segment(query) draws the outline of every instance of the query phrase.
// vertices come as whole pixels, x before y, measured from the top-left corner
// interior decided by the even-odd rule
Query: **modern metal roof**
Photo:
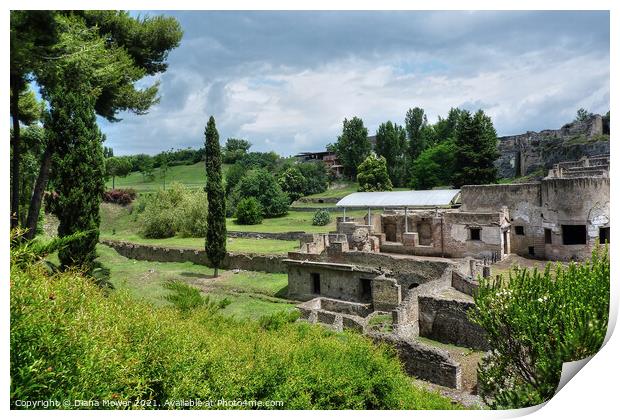
[[[353,193],[341,199],[336,205],[338,207],[365,207],[370,208],[409,207],[413,208],[420,207],[447,207],[455,204],[460,194],[460,189],[452,189],[448,190],[422,190],[400,191],[376,192],[361,192]]]

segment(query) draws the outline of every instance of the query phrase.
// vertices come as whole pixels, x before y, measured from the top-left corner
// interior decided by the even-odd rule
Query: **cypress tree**
[[[473,116],[467,111],[462,111],[456,126],[456,151],[455,155],[456,169],[454,180],[455,188],[464,185],[476,185],[497,183],[497,170],[494,163],[499,156],[497,149],[497,135],[490,117],[486,116],[483,111],[479,110]]]
[[[52,160],[53,183],[58,194],[58,201],[53,210],[59,219],[58,235],[62,237],[81,231],[88,231],[87,235],[71,243],[59,252],[61,267],[76,266],[88,272],[92,269],[96,254],[96,245],[99,239],[99,227],[100,223],[99,208],[104,190],[104,178],[105,174],[102,144],[102,135],[96,123],[93,100],[86,95],[57,90],[51,99],[51,110],[45,127],[49,137],[47,141],[56,143],[57,151]]]
[[[207,180],[205,190],[207,194],[209,212],[205,245],[206,254],[214,269],[214,276],[218,277],[218,269],[226,255],[226,232],[225,197],[222,182],[221,159],[221,151],[219,141],[219,136],[213,116],[211,116],[205,129],[205,138],[206,172]]]

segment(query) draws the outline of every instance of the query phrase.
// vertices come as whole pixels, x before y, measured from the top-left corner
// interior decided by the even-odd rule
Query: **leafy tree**
[[[386,164],[386,160],[383,156],[379,157],[371,153],[358,168],[357,180],[359,185],[359,191],[388,191],[392,190],[392,184],[389,177]]]
[[[76,266],[81,267],[88,271],[92,269],[96,254],[95,248],[99,238],[99,208],[104,190],[104,166],[102,146],[102,136],[97,126],[92,100],[77,93],[59,91],[52,96],[50,115],[47,126],[52,136],[58,136],[62,141],[55,139],[61,147],[53,161],[54,184],[58,195],[58,202],[54,209],[59,221],[58,233],[60,237],[68,236],[80,231],[88,232],[83,238],[72,242],[59,252],[61,267]]]
[[[226,180],[225,191],[227,196],[231,194],[241,179],[245,176],[247,172],[247,168],[237,162],[229,167],[226,173]]]
[[[158,83],[144,88],[137,88],[134,83],[146,77],[165,71],[168,52],[179,44],[182,32],[176,19],[158,16],[134,18],[127,12],[113,11],[11,11],[11,91],[20,92],[28,81],[35,80],[40,87],[43,97],[51,103],[51,97],[59,89],[71,90],[93,98],[93,108],[97,114],[111,121],[119,121],[115,116],[119,111],[129,111],[143,115],[157,100]],[[33,234],[41,206],[41,202],[48,179],[51,159],[57,148],[56,144],[47,142],[28,212],[27,224],[29,235]],[[20,153],[19,134],[19,105],[12,103],[11,114],[13,118],[14,134],[12,141],[12,170],[14,179],[18,179]],[[18,214],[18,209],[12,209],[12,213]]]
[[[473,116],[467,111],[462,112],[456,127],[456,148],[455,159],[456,171],[454,177],[454,185],[459,188],[463,185],[473,185],[488,184],[497,182],[497,170],[493,163],[499,156],[497,149],[497,135],[490,117],[486,116],[483,111],[479,110]]]
[[[250,197],[254,197],[258,200],[262,207],[264,217],[278,217],[284,215],[288,212],[289,200],[288,195],[283,192],[274,175],[264,169],[255,169],[247,173],[239,183],[236,188],[234,195],[240,199]]]
[[[242,139],[229,138],[226,142],[224,154],[223,159],[225,163],[235,163],[249,151],[251,144],[249,141]]]
[[[409,143],[409,157],[411,161],[415,160],[426,147],[425,137],[423,135],[424,127],[428,124],[424,109],[417,107],[408,110],[405,119],[405,126]]]
[[[452,184],[455,168],[455,157],[456,147],[453,140],[449,140],[426,149],[420,155],[413,163],[411,187],[417,190],[424,190],[439,186],[448,186]]]
[[[125,177],[130,174],[132,167],[131,163],[129,159],[125,157],[110,157],[105,160],[105,168],[107,177],[112,177],[112,189],[115,189],[115,177]]]
[[[297,200],[304,195],[306,188],[306,180],[305,178],[297,167],[290,167],[282,173],[278,179],[278,183],[283,191],[288,194],[290,201],[293,202]]]
[[[357,174],[357,168],[369,155],[371,151],[371,145],[368,139],[368,130],[365,128],[361,119],[357,117],[354,117],[349,120],[345,119],[343,122],[343,128],[342,133],[338,138],[337,142],[333,145],[333,149],[336,153],[338,158],[344,167],[345,173],[354,179]]]
[[[262,223],[263,218],[263,214],[262,208],[258,200],[254,197],[246,197],[248,198],[241,199],[238,204],[235,215],[236,215],[236,223],[242,225],[254,225]]]
[[[297,164],[296,166],[299,170],[305,179],[305,184],[303,194],[304,196],[324,192],[328,186],[329,179],[326,165],[321,160],[316,162],[308,162]]]
[[[532,406],[548,401],[554,394],[560,378],[563,363],[583,359],[596,353],[602,345],[607,331],[609,307],[610,267],[608,250],[598,249],[593,252],[591,261],[566,267],[558,264],[554,271],[549,264],[543,272],[515,268],[509,275],[509,281],[482,279],[479,290],[475,297],[476,307],[469,315],[472,320],[486,330],[488,340],[493,351],[483,358],[478,374],[478,391],[487,404],[496,409],[508,409]]]
[[[237,162],[242,165],[249,169],[254,168],[263,168],[269,171],[275,171],[278,165],[282,158],[276,153],[274,151],[265,153],[261,152],[251,152],[243,154]]]
[[[578,123],[585,122],[592,118],[594,114],[590,112],[583,108],[580,108],[577,112],[574,122]]]
[[[462,112],[459,108],[451,108],[446,119],[439,116],[438,121],[434,124],[432,126],[434,133],[433,132],[434,143],[436,144],[445,141],[454,140],[456,136],[456,129],[457,123]]]
[[[389,121],[380,125],[376,133],[376,143],[375,150],[377,154],[385,158],[390,178],[393,185],[400,186],[404,185],[406,176],[406,157],[407,151],[406,132],[402,127]]]
[[[205,246],[206,253],[214,269],[214,277],[218,277],[218,269],[226,255],[226,216],[224,188],[222,182],[221,157],[221,151],[219,141],[219,135],[216,128],[215,119],[211,116],[207,124],[205,131],[205,141],[206,171],[207,181],[205,191],[207,192],[209,213]]]

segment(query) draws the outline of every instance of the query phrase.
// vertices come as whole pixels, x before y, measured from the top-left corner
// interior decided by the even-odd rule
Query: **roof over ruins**
[[[378,192],[359,192],[350,194],[339,201],[336,205],[338,207],[356,207],[379,208],[385,208],[396,207],[400,208],[407,207],[411,208],[448,207],[456,204],[460,194],[460,189],[446,189],[442,190],[422,190],[400,191]]]

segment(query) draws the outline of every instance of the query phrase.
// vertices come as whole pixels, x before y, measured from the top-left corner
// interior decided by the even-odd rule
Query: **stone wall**
[[[451,286],[455,289],[463,293],[473,297],[477,291],[479,287],[479,283],[475,280],[456,271],[452,271]]]
[[[474,301],[456,298],[433,296],[419,296],[419,335],[425,337],[441,342],[476,349],[487,350],[489,346],[483,329],[469,320],[466,312],[475,307]]]
[[[139,260],[166,262],[190,262],[207,266],[211,266],[209,262],[206,254],[204,250],[163,247],[149,245],[135,244],[121,241],[107,240],[101,240],[102,243],[113,248],[121,255],[128,258]],[[236,269],[254,271],[261,271],[271,273],[284,273],[287,271],[286,266],[282,261],[287,257],[280,255],[272,255],[244,253],[231,253],[229,252],[222,263],[221,269]]]
[[[307,234],[302,231],[282,232],[278,233],[266,232],[255,232],[233,231],[227,231],[227,236],[231,238],[245,238],[266,239],[289,240],[299,240],[303,238]]]
[[[403,338],[390,334],[372,332],[367,334],[376,341],[390,344],[395,348],[399,357],[403,364],[404,369],[407,373],[416,377],[439,385],[456,389],[462,389],[462,373],[460,364],[451,358],[448,352],[437,348],[428,346],[410,339]]]

